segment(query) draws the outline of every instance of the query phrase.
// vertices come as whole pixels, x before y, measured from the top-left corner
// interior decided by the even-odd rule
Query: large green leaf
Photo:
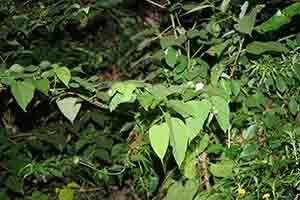
[[[48,196],[47,195],[42,193],[38,191],[34,191],[36,192],[33,192],[31,198],[30,196],[30,200],[48,200]]]
[[[212,96],[210,99],[210,100],[212,104],[214,113],[219,124],[223,131],[226,132],[230,127],[230,119],[229,121],[230,116],[230,112],[228,102],[225,101],[222,97],[216,96]]]
[[[166,197],[166,200],[171,200],[180,199],[180,196],[181,198],[184,191],[184,188],[181,182],[174,182],[176,183],[172,184],[168,190]]]
[[[66,187],[64,188],[59,190],[59,194],[58,199],[61,200],[73,200],[74,198],[74,190],[72,188]]]
[[[299,15],[300,13],[300,3],[298,2],[296,3],[295,3],[289,6],[284,9],[283,8],[283,12],[282,10],[283,14],[289,17],[294,17],[292,16]]]
[[[141,95],[137,97],[137,99],[142,107],[143,107],[147,112],[150,106],[151,106],[155,99],[155,97],[147,92],[145,93],[144,93]]]
[[[26,108],[27,106],[31,101],[34,95],[34,91],[35,89],[33,85],[29,82],[21,81],[17,81],[13,80],[11,83],[10,88],[11,86],[11,91],[19,106],[26,112]]]
[[[189,141],[191,142],[199,133],[202,129],[205,121],[207,118],[211,108],[211,105],[209,101],[207,100],[204,100],[200,101],[190,101],[186,103],[186,106],[190,107],[193,112],[191,113],[192,115],[192,117],[187,118],[186,121],[186,125],[188,129],[189,137]]]
[[[233,173],[232,171],[234,166],[234,165],[233,161],[222,161],[222,162],[210,165],[209,169],[212,174],[217,177],[223,177],[227,178],[232,177]]]
[[[182,194],[182,198],[180,199],[189,200],[193,200],[199,188],[199,182],[198,180],[200,179],[195,178],[193,179],[191,179],[187,180],[184,186],[184,190]]]
[[[199,142],[194,146],[192,146],[191,151],[189,151],[181,167],[183,175],[187,178],[192,178],[196,177],[199,173],[198,162],[198,155],[204,151],[207,147],[209,143],[209,137],[206,133],[202,138],[200,142]]]
[[[24,192],[23,189],[24,183],[23,179],[20,178],[16,176],[9,176],[6,180],[5,184],[7,188],[14,192],[18,193],[22,193]]]
[[[288,107],[290,112],[295,115],[295,113],[296,115],[298,111],[299,113],[299,106],[295,98],[290,98],[288,103]]]
[[[258,125],[254,124],[250,126],[245,130],[243,132],[243,137],[246,141],[251,139],[255,137],[257,132],[257,126]]]
[[[160,125],[155,125],[150,128],[149,133],[150,143],[154,151],[162,161],[167,150],[169,144],[169,140],[170,132],[168,125],[165,123],[164,123]]]
[[[71,73],[67,67],[61,67],[57,65],[54,65],[54,70],[57,77],[67,86],[68,86],[69,82],[71,79]]]
[[[35,88],[39,91],[45,94],[46,95],[48,95],[49,90],[50,86],[49,80],[47,79],[42,79],[38,80],[33,80],[32,82]]]
[[[246,50],[247,52],[255,55],[259,55],[264,53],[267,52],[279,52],[279,53],[283,52],[287,52],[288,50],[284,45],[278,42],[263,42],[255,41],[247,45]]]
[[[215,86],[216,86],[219,79],[225,67],[223,64],[218,63],[214,65],[211,71],[211,76],[210,80],[212,85]]]
[[[292,19],[282,14],[283,13],[279,10],[272,18],[263,23],[256,27],[255,26],[255,30],[259,31],[260,32],[264,32],[262,33],[273,31],[278,29],[282,26],[289,23],[291,20]]]
[[[128,102],[132,102],[136,99],[136,95],[134,93],[135,89],[139,87],[143,87],[144,85],[145,84],[141,81],[137,81],[131,80],[130,81],[122,82],[118,82],[112,85],[111,90],[110,96],[112,96],[112,98],[109,105],[110,110],[113,111],[119,104]]]
[[[257,151],[258,145],[256,144],[246,144],[243,149],[243,150],[240,155],[240,158],[245,160],[249,160],[255,158],[256,154],[257,156]]]
[[[60,110],[66,118],[70,120],[71,123],[73,123],[76,117],[79,112],[81,107],[81,103],[78,103],[78,98],[71,97],[67,97],[67,98],[62,99],[58,101],[57,100],[57,104]]]
[[[256,27],[255,26],[255,30],[256,30],[263,33],[277,30],[284,25],[290,23],[291,19],[294,15],[300,14],[300,3],[294,3],[286,8],[282,11],[278,10],[274,16],[273,16],[268,20]]]
[[[167,105],[168,107],[173,109],[174,110],[178,113],[182,115],[185,118],[192,116],[192,112],[191,114],[192,109],[190,106],[185,103],[181,101],[177,100],[169,100],[167,103]]]
[[[253,28],[254,30],[255,21],[256,23],[256,18],[258,10],[257,6],[256,8],[253,9],[249,14],[242,17],[239,21],[239,22],[238,26],[239,32],[251,35]]]
[[[171,120],[167,121],[168,125],[170,130],[171,136],[170,142],[173,149],[173,154],[178,165],[180,167],[185,157],[186,149],[187,151],[188,135],[188,131],[186,126],[183,121],[177,118],[171,118]]]

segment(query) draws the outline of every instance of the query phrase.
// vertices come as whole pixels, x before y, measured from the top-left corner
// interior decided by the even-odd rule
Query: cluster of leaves
[[[3,19],[0,27],[2,31],[0,48],[2,64],[0,70],[0,95],[4,97],[2,104],[6,106],[0,109],[3,128],[0,132],[1,166],[4,170],[0,177],[0,199],[8,199],[10,194],[21,199],[48,199],[52,194],[63,200],[86,198],[81,194],[87,190],[109,185],[119,185],[130,188],[134,197],[152,198],[169,200],[178,199],[196,200],[219,199],[297,199],[299,190],[300,116],[300,33],[293,25],[293,20],[300,16],[300,2],[285,4],[273,13],[267,13],[266,8],[273,5],[244,1],[237,8],[232,0],[195,2],[184,1],[162,4],[150,1],[149,5],[165,11],[170,19],[167,25],[138,28],[140,19],[123,14],[122,6],[126,7],[126,1],[108,1],[84,2],[75,1],[39,1],[19,4],[8,0],[0,11]],[[116,22],[118,38],[110,39],[120,41],[115,49],[86,45],[96,38],[85,39],[87,23],[99,13],[103,15],[110,15]],[[136,80],[123,80],[120,71]],[[102,69],[109,66],[112,72],[108,75]],[[68,32],[70,25],[74,26],[75,35]],[[32,125],[25,124],[27,117],[31,117]],[[261,16],[272,16],[268,19],[261,20]]]

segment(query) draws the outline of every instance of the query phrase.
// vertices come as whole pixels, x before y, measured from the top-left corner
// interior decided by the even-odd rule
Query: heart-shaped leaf
[[[68,86],[69,82],[71,79],[71,73],[67,67],[57,67],[56,65],[55,69],[55,73],[60,80],[67,86]]]
[[[70,120],[71,123],[73,123],[76,117],[79,112],[81,107],[81,103],[78,103],[78,98],[71,97],[67,97],[67,98],[62,99],[58,101],[57,100],[57,104],[60,110],[66,118]]]
[[[216,96],[214,96],[210,98],[213,108],[216,118],[220,126],[225,133],[230,127],[230,120],[229,122],[230,113],[229,106],[225,99],[222,98],[222,97]]]
[[[163,161],[164,156],[168,147],[169,141],[170,131],[168,125],[165,123],[164,123],[160,125],[155,125],[150,128],[149,132],[150,142],[153,149],[160,159]]]
[[[25,82],[17,81],[13,80],[11,83],[11,91],[19,106],[26,112],[26,108],[27,106],[31,101],[34,95],[34,91],[35,89],[33,85],[31,83],[27,82],[23,81]]]
[[[178,165],[180,168],[180,166],[183,161],[185,157],[185,154],[187,149],[187,145],[189,137],[188,134],[188,130],[186,126],[183,121],[177,118],[171,118],[171,119],[167,121],[170,130],[171,136],[171,144],[173,148],[173,154]]]

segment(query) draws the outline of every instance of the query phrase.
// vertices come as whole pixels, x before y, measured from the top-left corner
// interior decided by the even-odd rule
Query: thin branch
[[[166,9],[166,7],[165,6],[155,2],[151,0],[146,0],[147,2],[162,9]]]
[[[101,191],[105,191],[103,187],[97,187],[95,188],[80,188],[76,190],[76,187],[75,189],[76,191],[81,192],[90,192]]]
[[[75,95],[82,99],[83,100],[88,102],[102,109],[108,110],[109,108],[108,106],[98,101],[96,101],[90,98],[80,94],[73,92],[68,92],[67,94],[71,95]]]

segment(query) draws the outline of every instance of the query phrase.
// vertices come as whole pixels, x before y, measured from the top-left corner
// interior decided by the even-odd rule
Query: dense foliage
[[[300,191],[300,173],[299,169],[300,149],[300,31],[299,27],[300,13],[300,3],[296,1],[278,0],[267,1],[211,0],[200,1],[177,0],[172,1],[166,0],[53,0],[23,1],[1,0],[0,17],[0,199],[36,200],[111,199],[200,200],[233,199],[256,200],[261,199],[298,200]]]

